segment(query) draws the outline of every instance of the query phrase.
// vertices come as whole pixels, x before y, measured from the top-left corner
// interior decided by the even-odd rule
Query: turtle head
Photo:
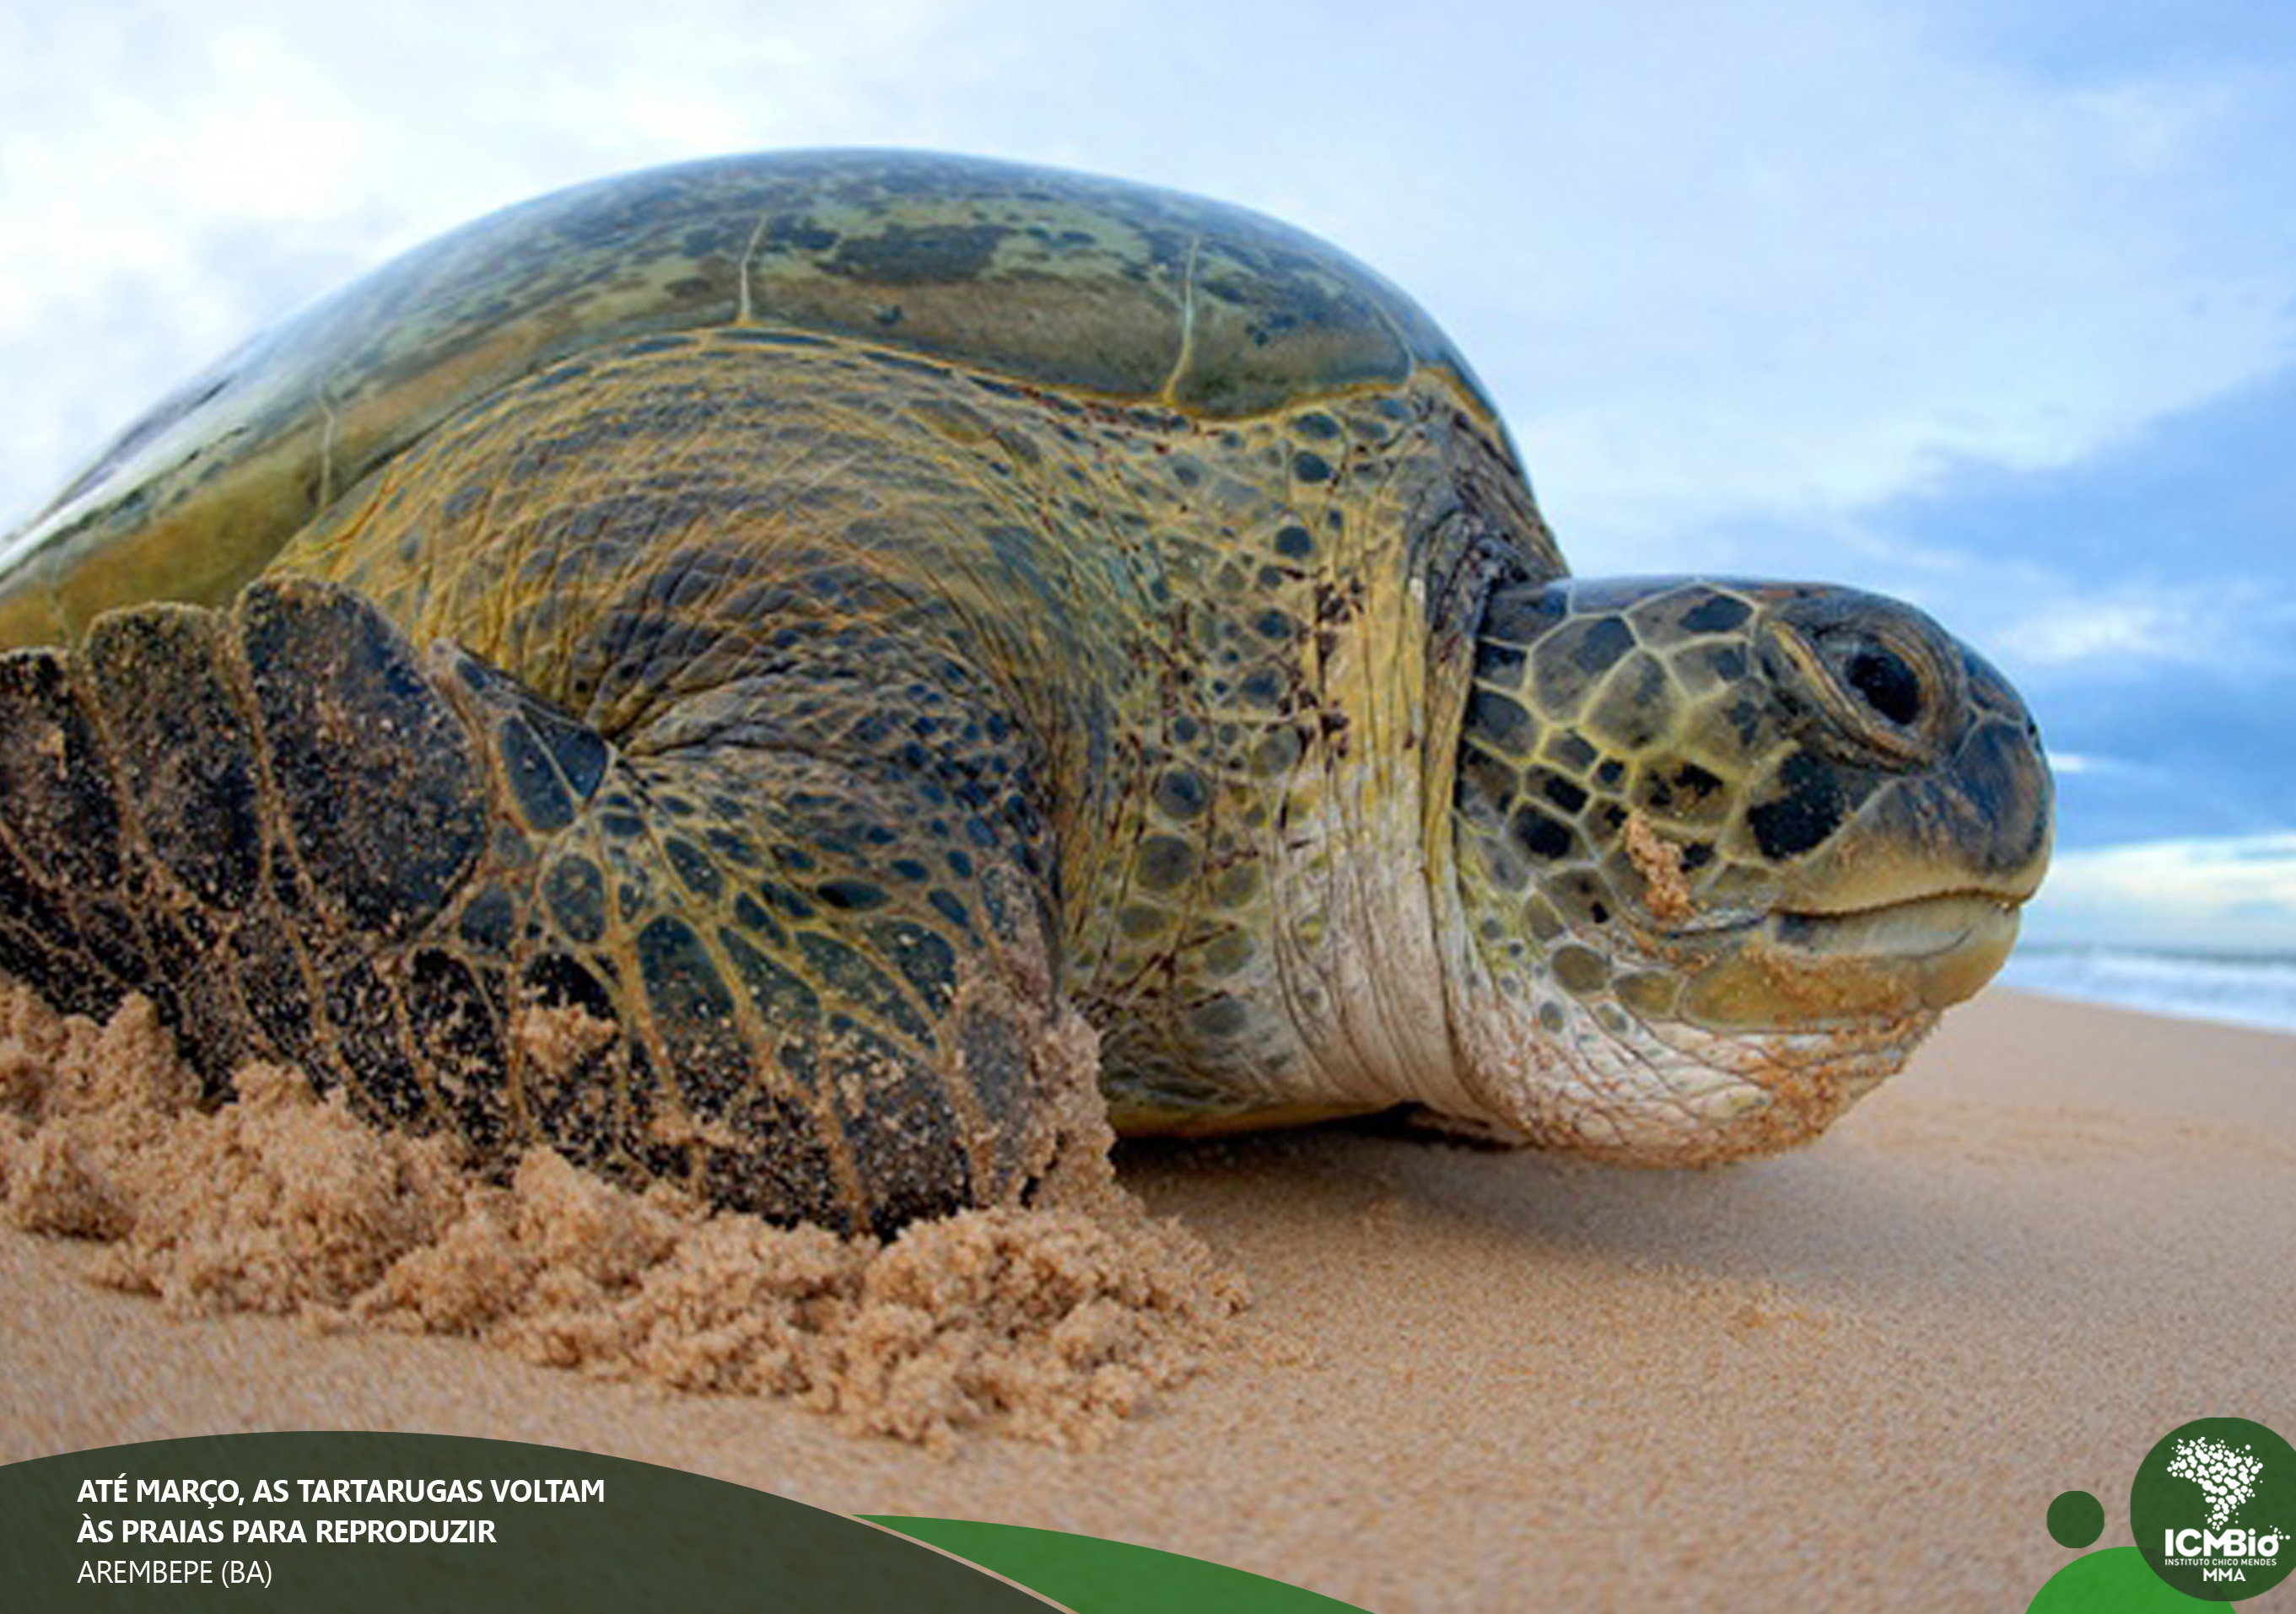
[[[1477,1100],[1507,1125],[1553,1145],[1647,1163],[1693,1163],[1769,1151],[1808,1139],[1901,1063],[1942,1009],[1975,993],[2003,962],[2048,859],[2053,788],[2034,723],[2005,679],[1917,610],[1873,594],[1820,586],[1676,579],[1533,582],[1502,582],[1486,602],[1457,757],[1450,826],[1460,909],[1446,951],[1451,1018]]]

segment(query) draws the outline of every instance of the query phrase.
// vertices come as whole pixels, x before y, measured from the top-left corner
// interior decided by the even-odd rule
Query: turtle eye
[[[1949,684],[1942,684],[1937,660],[1919,641],[1863,624],[1817,624],[1811,630],[1781,621],[1764,632],[1765,659],[1789,705],[1810,712],[1818,721],[1811,737],[1820,749],[1846,761],[1901,768],[1926,764],[1941,737],[1938,730],[1953,700]]]
[[[1924,707],[1923,692],[1920,676],[1906,660],[1886,646],[1862,646],[1849,658],[1844,671],[1845,683],[1882,717],[1899,726],[1910,726],[1919,719]]]

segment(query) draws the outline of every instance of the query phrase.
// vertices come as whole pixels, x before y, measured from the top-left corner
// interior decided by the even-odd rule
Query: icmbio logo
[[[2296,1451],[2268,1428],[2241,1418],[2208,1418],[2186,1423],[2159,1441],[2139,1465],[2130,1495],[2130,1525],[2139,1553],[2165,1583],[2193,1598],[2227,1602],[2252,1597],[2279,1584],[2296,1565]]]

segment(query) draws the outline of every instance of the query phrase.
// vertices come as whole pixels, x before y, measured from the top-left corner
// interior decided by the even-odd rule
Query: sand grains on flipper
[[[207,1112],[150,1004],[130,997],[105,1024],[59,1015],[14,982],[0,982],[0,1205],[16,1229],[94,1241],[90,1276],[189,1316],[248,1310],[297,1315],[324,1329],[381,1328],[470,1336],[541,1364],[694,1393],[789,1397],[851,1428],[948,1449],[969,1430],[1088,1448],[1201,1370],[1246,1299],[1241,1282],[1178,1223],[1152,1219],[1109,1175],[1105,1130],[1084,1127],[1040,1206],[975,1210],[909,1227],[890,1243],[716,1210],[664,1184],[638,1194],[585,1175],[549,1150],[529,1151],[505,1184],[464,1170],[452,1140],[376,1131],[289,1068],[251,1064],[236,1074],[237,1101]]]

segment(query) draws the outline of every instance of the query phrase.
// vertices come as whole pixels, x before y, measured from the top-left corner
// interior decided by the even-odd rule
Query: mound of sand
[[[198,1086],[147,1001],[131,997],[105,1025],[54,1013],[21,986],[0,980],[0,1207],[16,1227],[94,1242],[91,1276],[188,1315],[249,1310],[299,1315],[326,1330],[391,1329],[471,1336],[550,1365],[696,1393],[787,1396],[862,1430],[945,1447],[963,1430],[986,1430],[1074,1448],[1103,1443],[1126,1416],[1193,1376],[1244,1299],[1242,1287],[1178,1222],[1152,1220],[1110,1177],[1102,1131],[1046,1207],[977,1211],[911,1227],[888,1244],[718,1211],[664,1184],[638,1195],[587,1176],[549,1151],[528,1154],[505,1185],[466,1171],[451,1140],[379,1132],[357,1121],[339,1095],[320,1099],[298,1070],[258,1063],[236,1073],[238,1102],[208,1113],[192,1103]]]

